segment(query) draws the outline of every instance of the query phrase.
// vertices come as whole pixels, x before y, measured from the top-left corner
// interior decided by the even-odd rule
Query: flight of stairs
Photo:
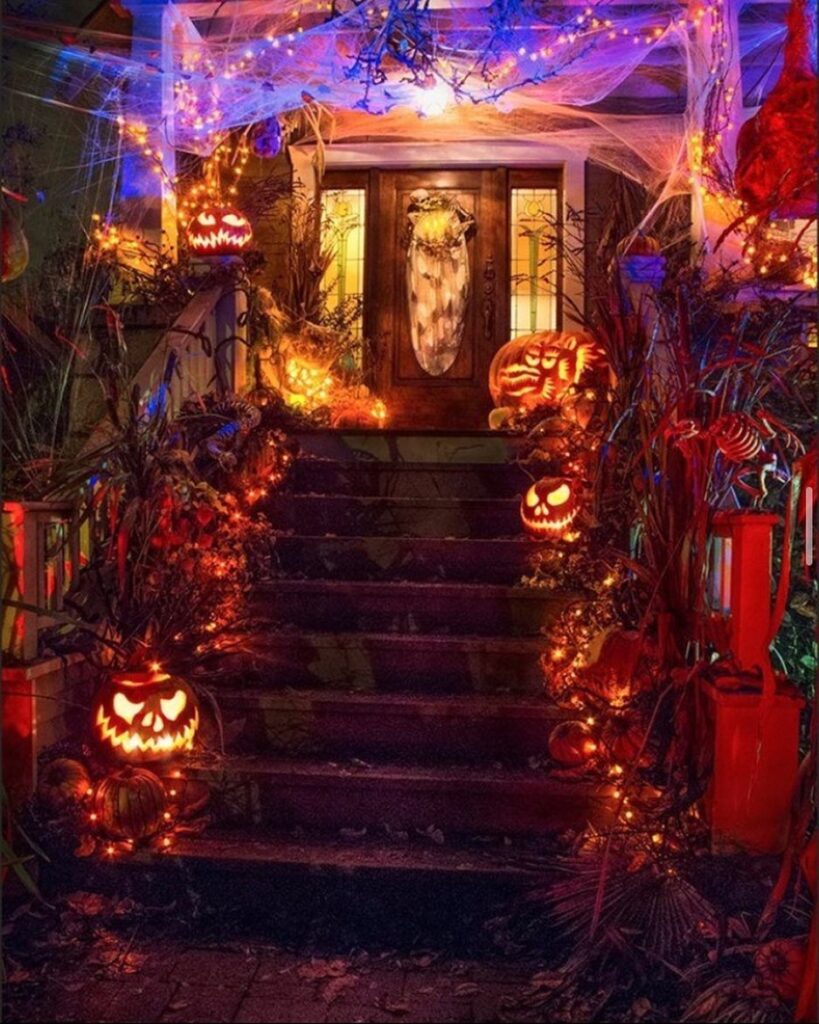
[[[211,785],[213,824],[202,836],[178,839],[165,857],[243,869],[284,866],[345,871],[407,871],[526,877],[541,864],[534,853],[548,836],[604,819],[607,794],[556,770],[545,755],[550,728],[567,713],[548,705],[539,661],[547,642],[542,633],[570,597],[519,586],[535,548],[519,531],[518,498],[528,478],[513,461],[512,441],[496,434],[327,433],[303,435],[291,491],[270,498],[266,511],[279,531],[274,554],[275,578],[256,587],[251,600],[260,624],[256,649],[217,690],[227,758],[201,757],[190,770]]]

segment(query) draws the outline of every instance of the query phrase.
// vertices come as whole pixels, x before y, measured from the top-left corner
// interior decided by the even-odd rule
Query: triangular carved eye
[[[528,507],[533,508],[538,504],[540,500],[536,491],[535,487],[531,487],[527,492],[525,500]]]
[[[160,706],[163,714],[168,721],[175,721],[184,710],[187,704],[187,696],[183,690],[177,690],[171,698],[164,698],[160,699]]]
[[[200,213],[197,219],[198,223],[204,226],[214,226],[216,223],[216,219],[214,215],[204,212]]]
[[[547,501],[550,506],[558,506],[566,503],[570,496],[570,487],[564,483],[547,495]]]
[[[116,715],[130,725],[133,721],[138,713],[145,707],[145,702],[131,702],[122,692],[116,692],[113,698],[113,709]]]

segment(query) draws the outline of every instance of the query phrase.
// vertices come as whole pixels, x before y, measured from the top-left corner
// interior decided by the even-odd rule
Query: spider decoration
[[[766,475],[771,472],[777,479],[787,479],[787,474],[778,468],[780,461],[785,464],[791,459],[804,452],[804,446],[790,429],[766,409],[760,409],[753,414],[737,411],[726,413],[716,419],[710,427],[704,428],[694,419],[680,420],[666,431],[666,436],[680,448],[686,458],[692,458],[702,443],[712,443],[726,462],[731,465],[732,482],[760,502],[768,494]],[[759,476],[756,484],[748,481],[755,473]]]

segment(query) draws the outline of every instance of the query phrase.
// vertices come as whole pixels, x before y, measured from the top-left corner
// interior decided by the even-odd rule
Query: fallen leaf
[[[329,1005],[336,1001],[347,990],[355,986],[358,979],[358,975],[343,975],[345,976],[336,977],[327,982],[322,988],[321,993],[322,1000]]]
[[[464,982],[455,986],[454,991],[455,996],[463,998],[472,996],[478,994],[479,990],[479,986],[473,982]]]

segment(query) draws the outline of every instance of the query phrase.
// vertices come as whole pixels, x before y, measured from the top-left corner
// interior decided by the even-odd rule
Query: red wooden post
[[[796,688],[773,673],[769,651],[772,617],[772,534],[779,517],[765,513],[738,511],[717,514],[713,537],[714,561],[711,579],[711,598],[715,618],[713,636],[721,654],[730,655],[742,673],[761,673],[761,686],[722,685],[720,679],[701,682],[713,751],[713,770],[704,803],[715,849],[727,851],[739,848],[760,853],[780,853],[786,841],[791,799],[798,769],[799,721],[804,701]]]

